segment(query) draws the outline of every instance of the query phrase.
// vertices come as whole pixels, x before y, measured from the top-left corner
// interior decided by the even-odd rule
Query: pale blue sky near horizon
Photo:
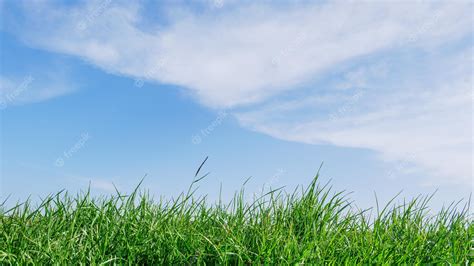
[[[365,208],[375,205],[374,191],[383,203],[402,191],[400,199],[438,191],[432,203],[434,209],[471,195],[473,188],[472,167],[473,4],[469,1],[407,2],[283,1],[254,3],[247,1],[140,1],[132,3],[114,0],[82,1],[6,1],[1,1],[0,60],[0,202],[9,197],[8,205],[29,198],[36,199],[63,189],[73,193],[90,187],[95,196],[114,193],[114,185],[122,191],[131,191],[145,174],[144,187],[156,197],[173,197],[186,190],[201,162],[209,156],[203,171],[211,174],[200,183],[199,194],[208,194],[210,200],[218,200],[221,183],[223,200],[229,200],[247,178],[252,177],[245,188],[250,196],[263,188],[285,186],[289,192],[299,185],[308,185],[323,162],[321,182],[331,181],[336,191],[347,190],[357,205]]]

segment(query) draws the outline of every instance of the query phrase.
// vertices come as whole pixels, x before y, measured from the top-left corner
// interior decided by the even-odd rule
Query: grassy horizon
[[[458,204],[452,204],[434,215],[429,214],[428,203],[432,196],[419,197],[403,204],[396,205],[391,201],[384,207],[371,210],[357,210],[344,192],[332,192],[328,184],[319,184],[317,175],[308,187],[300,187],[290,194],[281,189],[271,190],[250,202],[245,201],[244,185],[229,203],[207,203],[206,196],[195,196],[196,184],[204,177],[195,179],[186,191],[176,199],[153,201],[149,194],[139,189],[140,183],[130,195],[124,195],[117,191],[116,195],[103,198],[92,198],[88,190],[75,196],[62,192],[49,196],[35,208],[28,201],[0,214],[0,264],[9,264],[194,264],[320,264],[406,264],[432,263],[441,264],[469,264],[473,262],[474,227],[469,201],[461,208]]]

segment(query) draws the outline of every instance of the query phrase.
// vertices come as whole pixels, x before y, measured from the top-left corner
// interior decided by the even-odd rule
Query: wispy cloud
[[[470,182],[472,174],[472,132],[466,130],[472,122],[471,70],[472,43],[465,45],[472,38],[472,3],[459,1],[441,2],[370,1],[358,2],[336,1],[278,6],[229,4],[212,13],[181,12],[165,24],[155,21],[155,27],[145,24],[141,5],[115,2],[106,5],[93,15],[85,31],[76,27],[92,5],[67,7],[45,8],[48,4],[24,5],[29,25],[42,25],[36,28],[26,27],[17,32],[28,44],[53,51],[77,56],[109,72],[129,76],[135,79],[180,85],[188,89],[201,103],[214,108],[224,108],[236,114],[242,125],[279,138],[309,143],[330,143],[340,146],[368,148],[378,152],[389,160],[406,160],[406,154],[415,154],[410,159],[442,180],[463,183]],[[355,88],[362,92],[354,102]],[[338,114],[336,120],[329,117],[334,113]]]
[[[71,92],[75,89],[75,85],[69,84],[61,79],[60,77],[52,77],[43,73],[36,72],[27,74],[22,77],[14,77],[0,76],[0,109],[5,109],[11,106],[26,104],[26,103],[39,102],[63,95]]]
[[[365,148],[380,152],[383,159],[395,162],[403,162],[415,164],[418,168],[429,172],[436,179],[422,181],[434,184],[447,183],[470,184],[472,180],[472,70],[466,59],[472,54],[472,46],[467,49],[452,56],[423,59],[414,58],[402,63],[398,62],[389,68],[389,72],[397,73],[395,77],[391,75],[385,76],[388,82],[368,73],[364,77],[363,93],[354,104],[352,93],[356,96],[360,85],[357,81],[343,95],[350,97],[332,98],[332,101],[320,102],[315,106],[302,105],[287,109],[278,109],[281,101],[265,105],[249,111],[237,113],[237,117],[244,126],[282,139],[310,143],[327,143],[339,146]],[[422,70],[406,69],[411,62],[416,69],[418,63],[426,67]],[[325,86],[334,86],[333,90],[323,92],[330,95],[337,91],[337,84],[326,83]],[[337,120],[322,114],[332,114],[331,109],[336,110]],[[390,80],[403,78],[398,83]]]
[[[41,26],[43,34],[26,31],[23,37],[34,45],[60,52],[79,56],[108,71],[141,78],[180,85],[190,89],[204,103],[217,107],[226,107],[258,102],[279,92],[295,89],[297,85],[309,80],[344,61],[403,45],[429,47],[448,38],[455,38],[471,30],[470,4],[461,2],[432,4],[423,2],[409,3],[401,2],[379,3],[368,2],[360,3],[336,2],[324,4],[298,5],[281,9],[261,6],[236,7],[221,14],[205,16],[191,13],[181,16],[166,27],[158,27],[154,30],[140,28],[140,7],[135,5],[112,3],[101,9],[100,16],[94,16],[94,22],[86,31],[78,30],[76,26],[90,7],[74,7],[69,10],[38,8],[28,5],[27,9],[33,16],[29,18]],[[168,62],[156,71],[156,66],[164,56]],[[433,20],[435,25],[428,27],[423,25]],[[415,33],[415,41],[411,41]]]

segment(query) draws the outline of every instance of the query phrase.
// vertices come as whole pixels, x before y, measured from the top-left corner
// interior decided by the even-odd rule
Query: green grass
[[[327,186],[320,186],[317,178],[305,188],[301,187],[292,193],[276,190],[270,191],[250,203],[246,203],[243,189],[237,192],[230,203],[206,203],[206,197],[197,197],[195,192],[196,180],[190,187],[188,192],[173,200],[152,201],[148,194],[137,189],[129,195],[118,194],[112,197],[93,199],[87,191],[75,196],[62,193],[48,197],[38,206],[34,208],[26,202],[0,214],[0,264],[186,264],[342,264],[410,264],[425,263],[465,265],[472,262],[474,227],[468,205],[461,206],[454,204],[434,215],[429,213],[428,204],[431,197],[419,197],[402,205],[395,205],[393,201],[384,208],[362,211],[356,209],[343,192],[335,193]]]

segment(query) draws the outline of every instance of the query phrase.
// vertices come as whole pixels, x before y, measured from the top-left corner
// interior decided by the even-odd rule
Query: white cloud
[[[472,150],[473,146],[471,124],[472,126],[472,69],[466,59],[472,55],[472,47],[449,58],[436,58],[439,65],[435,65],[432,58],[426,61],[426,71],[416,71],[415,77],[409,77],[399,84],[375,81],[379,74],[358,70],[358,79],[352,83],[357,89],[361,79],[365,81],[361,89],[364,93],[357,98],[349,97],[332,98],[331,101],[318,102],[318,109],[311,108],[307,105],[294,105],[289,109],[279,109],[280,102],[267,104],[254,110],[237,114],[239,121],[245,126],[281,139],[310,143],[329,143],[337,146],[366,148],[379,152],[385,160],[413,163],[421,169],[429,172],[434,179],[424,181],[425,183],[438,184],[443,183],[472,184]],[[310,119],[305,119],[300,115],[295,115],[295,110],[312,115]],[[354,87],[343,95],[359,95]],[[398,67],[407,67],[404,64],[392,66],[389,70],[396,71]],[[324,111],[322,116],[318,116],[318,111],[323,109],[332,111]],[[429,80],[419,77],[428,74]],[[396,79],[405,76],[397,73]],[[351,84],[349,79],[345,84]],[[335,93],[330,90],[329,95]]]
[[[28,74],[20,78],[18,77],[12,77],[0,76],[0,108],[4,109],[10,106],[42,101],[63,95],[74,90],[72,86],[58,79],[58,77],[47,78],[44,73],[39,75],[39,76]]]
[[[341,62],[405,44],[416,46],[430,46],[449,38],[454,38],[471,30],[471,22],[469,13],[470,3],[387,2],[381,3],[367,2],[351,3],[338,1],[325,4],[298,5],[294,7],[276,8],[257,6],[233,8],[216,15],[201,15],[193,14],[181,15],[167,27],[158,27],[144,30],[140,28],[140,6],[111,4],[104,7],[98,3],[68,10],[40,8],[28,4],[34,24],[42,26],[38,33],[30,31],[22,36],[31,44],[48,49],[78,56],[108,71],[121,74],[184,86],[189,89],[204,103],[214,107],[227,107],[258,102],[279,92],[294,89],[297,85],[308,81]],[[89,17],[86,30],[76,26]],[[160,64],[164,57],[167,64],[157,70],[155,66]]]
[[[104,8],[96,4],[64,10],[28,5],[30,24],[41,26],[22,31],[22,38],[31,45],[79,57],[109,72],[183,86],[208,106],[218,108],[247,108],[247,112],[239,111],[238,117],[243,124],[256,130],[279,138],[310,143],[328,142],[335,145],[368,148],[378,151],[389,160],[402,160],[413,151],[416,156],[410,156],[420,167],[463,183],[470,182],[472,158],[472,132],[466,129],[472,121],[472,97],[467,97],[472,85],[472,70],[466,56],[473,56],[470,50],[450,61],[439,61],[448,46],[472,35],[472,2],[407,2],[403,1],[357,2],[336,1],[328,3],[313,3],[281,7],[254,5],[243,7],[235,5],[218,13],[181,13],[164,26],[144,27],[141,6],[111,3]],[[351,65],[364,64],[363,58],[379,57],[383,54],[407,49],[420,52],[428,66],[447,63],[423,72],[403,65],[393,73],[377,65],[367,68],[361,66],[352,72],[344,71]],[[348,79],[329,88],[321,81],[333,72],[346,73]],[[350,87],[362,88],[363,96],[355,97]],[[89,21],[85,29],[76,26],[85,18]],[[293,93],[303,95],[289,100],[286,96]],[[387,74],[387,81],[381,82],[380,74]],[[270,100],[280,95],[277,106]],[[405,61],[414,65],[418,59]],[[407,54],[415,57],[421,55],[412,52]],[[458,64],[465,65],[466,69],[458,69]],[[412,71],[400,71],[405,67]],[[314,83],[319,86],[309,89]]]

